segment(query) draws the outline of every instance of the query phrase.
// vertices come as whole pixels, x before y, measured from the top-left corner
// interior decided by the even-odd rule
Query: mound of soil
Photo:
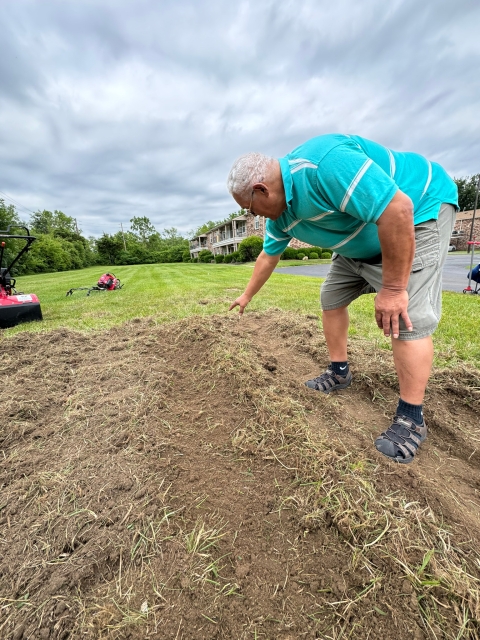
[[[376,453],[372,440],[388,426],[399,395],[390,352],[368,342],[354,341],[349,355],[355,381],[349,389],[326,396],[306,389],[303,382],[324,369],[328,355],[315,319],[274,311],[237,317],[194,318],[158,327],[154,321],[134,321],[100,334],[82,334],[65,330],[36,334],[20,334],[2,341],[1,371],[4,388],[0,429],[0,637],[11,640],[99,638],[132,639],[161,638],[165,640],[347,638],[370,639],[479,638],[480,372],[471,368],[433,372],[424,409],[430,433],[412,466],[396,466]]]

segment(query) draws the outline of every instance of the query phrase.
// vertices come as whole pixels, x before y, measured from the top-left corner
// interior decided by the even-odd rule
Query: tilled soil
[[[395,465],[375,452],[372,440],[388,426],[399,395],[390,352],[368,342],[354,341],[349,355],[355,381],[349,389],[326,396],[307,389],[303,383],[327,365],[327,352],[315,318],[273,311],[236,317],[195,318],[158,327],[153,320],[131,322],[103,333],[82,334],[65,330],[16,336],[2,341],[3,410],[0,425],[0,639],[159,638],[167,640],[345,638],[366,639],[479,638],[480,525],[480,374],[472,368],[433,372],[424,408],[429,435],[412,465]]]

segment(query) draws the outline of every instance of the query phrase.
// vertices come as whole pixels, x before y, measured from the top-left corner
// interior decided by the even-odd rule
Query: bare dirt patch
[[[350,356],[355,382],[350,389],[327,396],[307,390],[303,383],[327,364],[327,354],[315,319],[275,311],[236,317],[195,318],[162,326],[141,320],[101,333],[87,335],[63,330],[40,334],[20,334],[2,342],[1,370],[4,390],[0,428],[0,637],[14,640],[45,638],[193,639],[408,638],[479,638],[480,374],[473,368],[434,372],[428,391],[425,416],[431,432],[412,466],[396,466],[374,452],[373,439],[388,426],[398,393],[390,353],[358,340],[353,343]]]

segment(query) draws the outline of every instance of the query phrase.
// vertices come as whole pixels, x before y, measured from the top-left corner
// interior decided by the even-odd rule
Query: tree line
[[[0,198],[0,229],[5,230],[10,226],[13,234],[20,235],[24,234],[19,227],[27,227],[36,240],[28,252],[15,267],[15,275],[72,270],[97,265],[112,266],[117,265],[165,262],[180,262],[190,256],[188,239],[183,237],[175,227],[158,232],[147,217],[133,217],[130,221],[130,228],[113,234],[104,233],[100,238],[85,237],[77,226],[76,220],[59,210],[51,211],[44,210],[33,213],[27,223],[22,221],[13,205],[8,205]],[[25,244],[22,240],[7,240],[5,248],[3,266],[11,260]]]

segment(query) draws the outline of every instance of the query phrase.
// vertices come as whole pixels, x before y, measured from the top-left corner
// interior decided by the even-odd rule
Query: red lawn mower
[[[72,295],[74,291],[83,290],[87,290],[87,296],[89,296],[92,291],[109,291],[121,289],[123,286],[120,281],[115,275],[110,273],[106,273],[101,276],[96,285],[89,287],[85,287],[71,288],[68,292],[67,290],[66,296]]]
[[[12,224],[4,231],[0,230],[0,328],[7,328],[15,326],[20,323],[43,319],[38,297],[34,294],[25,294],[21,292],[17,292],[15,288],[16,280],[11,277],[11,272],[12,268],[29,249],[36,237],[30,235],[29,231],[26,227],[13,225],[14,230],[24,230],[26,235],[15,234],[11,232]],[[24,240],[26,244],[11,261],[10,263],[3,267],[4,255],[6,243],[5,240],[16,240]]]

